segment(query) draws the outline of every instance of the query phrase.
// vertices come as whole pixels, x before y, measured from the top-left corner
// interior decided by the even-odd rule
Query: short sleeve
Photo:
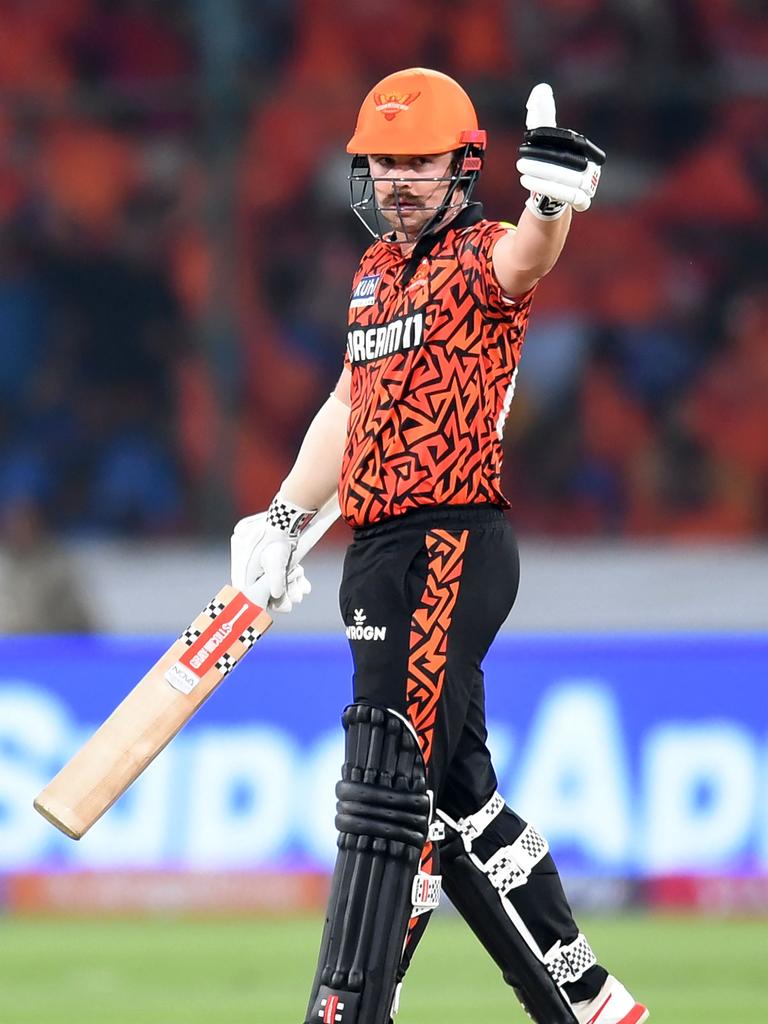
[[[514,319],[529,308],[535,287],[521,297],[511,299],[504,295],[493,269],[492,256],[495,244],[508,232],[517,230],[514,224],[503,222],[484,222],[469,230],[459,238],[457,253],[470,293],[477,304],[487,316],[493,319]]]

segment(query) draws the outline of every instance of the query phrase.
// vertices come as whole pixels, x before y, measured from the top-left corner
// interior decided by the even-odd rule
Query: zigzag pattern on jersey
[[[424,341],[419,347],[352,367],[352,410],[340,486],[343,515],[354,526],[366,525],[424,505],[486,503],[508,505],[501,488],[502,449],[497,426],[519,359],[530,307],[529,298],[518,306],[494,310],[481,301],[493,279],[486,248],[493,225],[486,225],[478,242],[478,230],[430,258],[429,271],[418,269],[410,286],[403,290],[391,265],[392,256],[375,250],[362,262],[359,274],[382,273],[377,301],[368,308],[351,310],[349,323],[364,329],[417,310],[425,313]]]
[[[465,530],[456,535],[444,530],[436,529],[427,533],[425,539],[428,555],[427,577],[423,594],[411,620],[406,690],[407,715],[416,733],[425,762],[428,766],[431,756],[437,710],[446,674],[447,639],[460,584],[464,555],[469,533]]]

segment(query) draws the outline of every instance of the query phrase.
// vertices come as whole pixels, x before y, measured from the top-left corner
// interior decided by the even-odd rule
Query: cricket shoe
[[[625,987],[613,975],[609,975],[597,996],[590,1000],[576,1002],[571,1006],[579,1024],[641,1024],[649,1019],[649,1012],[647,1008],[634,1000]]]

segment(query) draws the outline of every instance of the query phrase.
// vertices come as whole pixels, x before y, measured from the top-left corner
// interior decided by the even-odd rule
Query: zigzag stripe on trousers
[[[408,717],[417,735],[425,762],[429,766],[432,749],[437,710],[446,674],[447,638],[459,589],[465,551],[469,533],[466,529],[455,535],[446,530],[435,529],[427,533],[425,540],[429,558],[426,583],[420,602],[411,619],[406,695]]]

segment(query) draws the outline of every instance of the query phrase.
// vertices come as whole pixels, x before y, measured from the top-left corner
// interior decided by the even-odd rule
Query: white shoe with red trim
[[[625,987],[612,975],[608,976],[598,995],[591,1000],[576,1002],[571,1006],[579,1024],[641,1024],[649,1019],[649,1012],[647,1008],[634,1000]]]

